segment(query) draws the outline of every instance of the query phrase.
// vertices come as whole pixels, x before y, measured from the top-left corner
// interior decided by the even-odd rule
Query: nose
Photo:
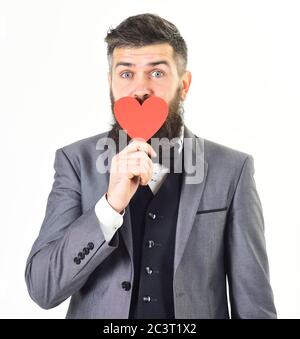
[[[152,95],[153,95],[153,91],[146,85],[148,84],[142,83],[135,88],[132,94],[133,97],[138,100],[141,104],[148,98]]]
[[[150,97],[150,94],[146,93],[144,94],[135,94],[134,97],[137,101],[139,101],[140,104],[143,104],[144,101]]]

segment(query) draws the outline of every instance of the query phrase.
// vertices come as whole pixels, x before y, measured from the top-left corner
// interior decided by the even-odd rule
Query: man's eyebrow
[[[151,62],[153,63],[149,63],[146,65],[154,67],[155,66],[160,65],[162,64],[167,66],[170,67],[170,66],[169,62],[164,60],[159,60],[161,61]]]
[[[116,69],[119,65],[120,66],[130,67],[134,66],[134,64],[126,62],[118,62],[115,66]]]
[[[170,66],[170,65],[168,61],[164,60],[159,60],[159,61],[148,63],[147,66],[151,66],[152,67],[163,64],[164,65],[168,66],[169,68]],[[117,66],[131,67],[135,66],[135,64],[127,62],[121,62],[123,61],[119,62],[115,65],[115,68],[119,67]]]

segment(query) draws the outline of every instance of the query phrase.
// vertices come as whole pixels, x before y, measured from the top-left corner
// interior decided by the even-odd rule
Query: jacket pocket
[[[196,215],[197,214],[198,216],[198,214],[213,213],[224,211],[228,210],[227,209],[227,207],[223,207],[223,208],[214,209],[204,210],[197,211]]]

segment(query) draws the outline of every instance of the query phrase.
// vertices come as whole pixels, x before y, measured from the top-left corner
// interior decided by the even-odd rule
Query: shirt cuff
[[[108,203],[106,196],[106,194],[104,194],[101,198],[96,204],[95,207],[95,211],[97,218],[98,218],[101,229],[104,235],[105,240],[108,242],[112,239],[115,233],[118,229],[123,223],[123,217],[125,213],[125,209],[123,210],[121,214],[114,210],[112,206]]]

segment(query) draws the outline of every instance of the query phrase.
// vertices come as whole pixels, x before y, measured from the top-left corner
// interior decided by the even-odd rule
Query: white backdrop
[[[24,279],[25,261],[43,220],[48,195],[52,186],[54,153],[56,149],[72,142],[107,130],[111,117],[107,81],[106,45],[103,40],[109,27],[114,27],[122,20],[131,15],[147,12],[159,14],[176,24],[187,42],[189,49],[189,67],[193,75],[192,84],[185,107],[185,118],[187,126],[200,136],[252,154],[255,160],[256,180],[264,211],[267,244],[272,282],[279,318],[300,318],[300,222],[299,218],[300,166],[299,154],[300,72],[300,2],[296,0],[192,1],[157,0],[119,1],[64,1],[0,0],[0,45],[1,187],[1,206],[0,225],[1,229],[0,318],[64,318],[69,301],[51,310],[45,311],[34,304],[28,296]]]

